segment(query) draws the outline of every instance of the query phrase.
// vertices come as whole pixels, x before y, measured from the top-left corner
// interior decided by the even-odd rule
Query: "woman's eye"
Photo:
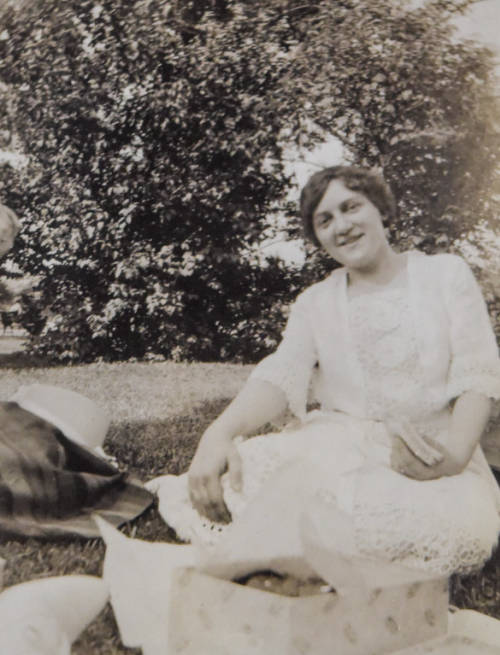
[[[351,201],[347,203],[346,202],[345,211],[349,212],[356,211],[361,205],[362,204],[358,201]]]
[[[321,227],[325,226],[331,221],[332,217],[330,214],[322,214],[318,216],[317,215],[316,222],[315,220],[317,226]]]

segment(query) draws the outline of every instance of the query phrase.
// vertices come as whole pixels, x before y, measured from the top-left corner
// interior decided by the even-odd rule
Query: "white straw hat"
[[[102,445],[110,424],[110,416],[92,400],[76,392],[54,386],[43,384],[22,385],[10,400],[17,403],[20,407],[51,423],[62,431],[64,435],[75,442],[88,448],[96,448]]]

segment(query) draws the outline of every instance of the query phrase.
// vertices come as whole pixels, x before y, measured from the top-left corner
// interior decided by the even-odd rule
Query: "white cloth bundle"
[[[106,552],[103,575],[110,590],[111,602],[123,644],[128,647],[141,647],[144,655],[163,655],[167,654],[168,619],[172,571],[176,568],[192,566],[195,562],[194,548],[190,546],[162,543],[153,543],[126,537],[99,516],[93,517],[98,525],[106,545]]]
[[[108,600],[107,586],[101,578],[83,575],[73,575],[48,578],[30,581],[10,587],[0,594],[0,653],[7,655],[70,655],[72,643],[102,609]]]

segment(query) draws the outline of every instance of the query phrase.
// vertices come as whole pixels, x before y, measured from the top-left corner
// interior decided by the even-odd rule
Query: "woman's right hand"
[[[391,454],[391,468],[396,472],[400,474],[413,479],[422,481],[426,480],[435,479],[441,476],[435,465],[428,465],[421,461],[410,449],[403,439],[398,436],[394,436],[393,439]]]
[[[202,436],[188,473],[188,484],[191,501],[199,513],[216,522],[231,522],[231,515],[224,501],[221,477],[227,469],[232,488],[236,491],[240,491],[242,484],[242,465],[240,456],[232,439],[237,435],[248,435],[255,432],[258,428],[282,413],[287,405],[286,395],[281,389],[265,380],[249,380],[235,398],[218,418],[210,425]]]
[[[221,479],[222,474],[228,471],[231,486],[236,491],[241,490],[242,480],[242,467],[240,455],[232,439],[222,436],[209,428],[202,437],[188,472],[188,483],[191,502],[197,511],[211,520],[217,522],[227,523],[231,521],[231,515],[224,501]]]

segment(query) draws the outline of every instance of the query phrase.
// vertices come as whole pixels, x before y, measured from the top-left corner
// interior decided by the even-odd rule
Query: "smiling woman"
[[[294,557],[304,560],[300,521],[326,497],[350,514],[356,543],[364,554],[398,560],[417,567],[450,573],[479,566],[492,550],[500,525],[497,509],[498,493],[478,442],[489,416],[490,397],[500,397],[500,368],[496,343],[479,288],[465,262],[454,255],[427,256],[417,251],[397,252],[387,241],[383,223],[395,218],[394,196],[380,175],[361,168],[336,166],[314,173],[301,193],[301,212],[306,233],[342,265],[325,280],[305,290],[295,302],[280,347],[255,368],[246,387],[203,435],[187,476],[163,478],[163,510],[167,520],[185,540],[204,534],[209,541],[222,534],[220,567],[229,573],[231,560],[238,571],[253,550],[273,560],[295,544]],[[288,407],[304,424],[291,432],[261,436],[235,446],[234,436],[250,434]],[[478,509],[467,516],[443,502],[439,513],[429,511],[436,496],[455,498],[462,484],[468,499],[476,499]],[[308,480],[301,501],[290,515],[286,467],[303,467],[302,480]],[[268,498],[272,498],[274,525],[266,525],[268,540],[263,538],[261,502],[269,509]],[[306,412],[310,394],[321,406],[321,411]],[[442,534],[442,544],[436,545],[436,534]]]
[[[395,215],[393,195],[378,175],[359,168],[333,167],[313,175],[303,191],[301,206],[306,232],[343,266],[300,294],[292,308],[280,347],[256,366],[242,391],[202,436],[187,476],[163,476],[151,484],[159,493],[161,514],[183,540],[210,545],[202,559],[203,570],[232,579],[263,568],[302,578],[320,577],[335,587],[335,573],[328,569],[329,557],[317,557],[337,551],[411,568],[419,575],[446,576],[479,568],[491,554],[500,529],[498,488],[478,443],[490,413],[490,398],[500,398],[500,365],[497,347],[482,295],[465,261],[454,255],[427,256],[417,251],[397,252],[386,240],[383,223]],[[279,433],[266,434],[243,441],[234,437],[249,435],[280,415],[288,406],[299,421]],[[307,410],[311,397],[322,409]],[[186,546],[178,546],[180,559]]]
[[[335,260],[350,270],[350,284],[354,285],[357,275],[374,275],[379,268],[388,268],[389,274],[402,266],[402,258],[393,252],[385,236],[383,222],[394,215],[394,202],[391,194],[385,183],[374,174],[359,168],[338,166],[326,169],[314,175],[304,190],[302,198],[302,214],[308,231],[314,235],[314,240]]]

